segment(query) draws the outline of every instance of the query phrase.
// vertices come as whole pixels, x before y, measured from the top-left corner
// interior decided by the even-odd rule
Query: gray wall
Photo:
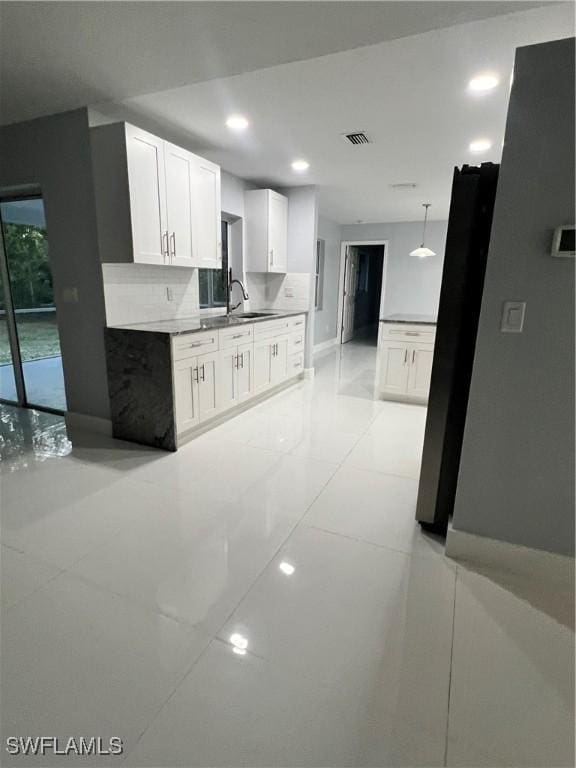
[[[321,216],[318,220],[318,238],[323,239],[325,243],[324,272],[323,301],[322,309],[315,312],[315,328],[314,341],[316,345],[336,337],[338,323],[337,318],[340,262],[341,244],[341,226]]]
[[[104,297],[98,248],[87,110],[82,109],[0,128],[0,190],[38,184],[44,197],[49,246],[49,255],[53,276],[67,397],[69,411],[102,418],[109,418],[103,330],[105,323]],[[64,287],[77,287],[78,303],[65,303],[62,298]]]
[[[453,524],[456,529],[557,553],[574,555],[574,259],[553,259],[549,254],[553,229],[560,224],[574,223],[574,39],[518,48],[516,59],[477,344]],[[504,300],[523,300],[528,303],[523,334],[506,334],[499,331],[501,307]]]
[[[429,221],[427,228],[426,245],[436,252],[436,256],[423,259],[410,257],[408,253],[421,244],[422,232],[422,222],[380,223],[341,226],[342,241],[365,240],[388,240],[388,258],[386,276],[384,314],[409,313],[436,315],[438,309],[447,227],[447,221]]]

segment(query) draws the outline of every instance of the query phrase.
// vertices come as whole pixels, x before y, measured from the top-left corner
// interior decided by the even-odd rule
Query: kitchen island
[[[387,399],[425,404],[428,400],[434,348],[436,325],[436,318],[428,315],[412,314],[397,314],[384,317],[380,321],[378,346],[377,389],[379,396],[383,399]]]
[[[108,383],[114,437],[173,451],[196,435],[285,386],[303,374],[306,319],[304,312],[260,311],[235,315],[192,318],[108,327],[105,331]]]

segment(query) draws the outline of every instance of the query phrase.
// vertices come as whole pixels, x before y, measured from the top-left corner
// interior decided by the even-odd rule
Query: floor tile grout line
[[[456,563],[454,578],[454,589],[453,606],[452,625],[451,644],[450,653],[450,661],[448,677],[448,695],[446,715],[445,745],[444,754],[444,766],[448,766],[448,745],[450,721],[450,709],[451,703],[452,681],[453,665],[455,636],[456,614],[456,607],[457,587],[459,567]]]

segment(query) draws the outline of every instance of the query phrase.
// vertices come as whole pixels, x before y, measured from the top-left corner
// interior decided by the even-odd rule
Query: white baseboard
[[[314,346],[313,351],[314,354],[330,348],[333,346],[337,345],[338,341],[337,337],[328,340],[320,343]]]
[[[67,427],[74,429],[80,429],[110,436],[112,435],[112,424],[111,420],[101,418],[69,411],[65,413],[65,419]]]
[[[451,558],[510,573],[533,580],[556,584],[562,588],[570,590],[574,588],[575,562],[573,558],[485,537],[463,531],[450,527],[447,536],[445,553]]]
[[[315,370],[313,366],[309,368],[305,368],[303,372],[303,377],[308,380],[313,379],[315,374]]]

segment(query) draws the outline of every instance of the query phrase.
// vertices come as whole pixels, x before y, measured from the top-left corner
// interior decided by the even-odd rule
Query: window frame
[[[199,289],[199,310],[206,310],[219,309],[227,307],[226,296],[223,301],[215,301],[214,296],[214,280],[220,278],[223,282],[225,291],[227,284],[226,276],[229,265],[229,231],[230,225],[227,220],[221,218],[222,265],[221,269],[217,270],[213,269],[204,269],[200,268],[198,271]],[[209,273],[207,285],[208,297],[208,303],[203,303],[201,299],[200,290],[200,276],[202,272]]]

